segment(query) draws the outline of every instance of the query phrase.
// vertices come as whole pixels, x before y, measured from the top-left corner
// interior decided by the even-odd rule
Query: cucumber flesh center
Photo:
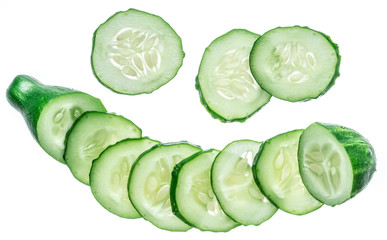
[[[190,185],[191,187],[191,191],[197,204],[203,208],[209,215],[214,216],[225,216],[225,215],[220,206],[217,200],[211,187],[210,176],[210,172],[207,168],[206,170],[193,176],[192,177],[192,181]]]
[[[122,202],[126,204],[130,204],[131,205],[129,198],[127,194],[127,185],[131,167],[132,163],[135,161],[136,157],[133,155],[126,155],[122,157],[121,158],[121,159],[112,170],[111,174],[109,175],[111,176],[110,181],[110,190],[109,192],[112,199],[117,202]]]
[[[232,171],[224,178],[224,184],[227,188],[226,192],[222,193],[227,196],[227,198],[231,200],[238,199],[241,201],[252,198],[252,200],[266,203],[270,202],[264,196],[263,194],[259,192],[255,183],[252,176],[252,170],[251,170],[254,157],[252,150],[248,150],[243,153],[233,167]],[[246,188],[249,195],[248,197],[244,196],[246,193]]]
[[[226,52],[220,57],[218,62],[215,67],[214,72],[213,81],[212,83],[214,88],[219,95],[225,99],[228,100],[238,99],[244,101],[249,101],[256,98],[263,92],[262,90],[254,79],[250,71],[249,64],[249,57],[246,53],[246,49],[242,47],[243,48],[237,48]]]
[[[270,58],[271,68],[273,75],[272,82],[287,82],[293,84],[299,84],[307,81],[311,79],[312,74],[318,66],[317,67],[318,63],[315,56],[313,52],[309,51],[305,45],[299,41],[286,41],[276,46],[273,53],[272,57]]]
[[[296,155],[292,153],[296,152],[297,144],[285,144],[279,149],[273,162],[274,175],[273,177],[277,180],[273,184],[273,190],[277,197],[281,199],[285,199],[293,195],[303,195],[306,189],[301,179],[298,168],[296,157]]]
[[[84,112],[79,106],[73,105],[69,105],[63,107],[55,112],[52,117],[52,124],[51,128],[52,136],[53,136],[52,140],[58,148],[63,149],[64,149],[65,145],[64,144],[64,140],[68,130],[76,119]]]
[[[157,209],[164,215],[173,216],[170,200],[170,191],[171,173],[175,165],[183,159],[183,157],[179,155],[172,155],[169,160],[165,157],[163,157],[158,160],[154,169],[146,179],[145,188],[145,197],[152,208]]]
[[[327,204],[334,205],[342,202],[349,198],[352,190],[353,179],[352,164],[343,146],[328,132],[324,128],[316,126],[307,130],[302,141],[302,147],[300,153],[301,160],[300,162],[303,174],[304,181],[310,192],[319,200]]]
[[[107,54],[111,64],[118,69],[119,69],[123,76],[130,80],[138,80],[143,79],[156,73],[160,68],[161,64],[162,44],[160,34],[148,32],[133,28],[124,28],[114,36],[109,45]]]
[[[110,145],[118,141],[118,135],[113,129],[109,129],[103,128],[98,130],[93,134],[89,136],[85,139],[84,144],[81,148],[81,156],[83,160],[84,158],[85,163],[90,165],[91,166],[92,161],[97,158],[104,149]]]
[[[304,155],[304,161],[303,165],[304,171],[308,172],[310,177],[320,185],[320,189],[325,196],[336,195],[340,187],[341,183],[340,178],[341,157],[337,149],[334,148],[332,144],[328,143],[324,143],[323,145],[316,143],[312,145],[308,146],[308,150],[307,148]]]

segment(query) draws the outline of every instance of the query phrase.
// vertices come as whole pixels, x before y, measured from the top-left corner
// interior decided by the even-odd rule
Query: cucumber
[[[152,92],[168,82],[176,75],[182,64],[184,56],[181,39],[168,23],[158,16],[134,9],[129,10],[116,13],[99,26],[94,33],[91,59],[92,67],[95,76],[103,85],[112,90],[119,93],[132,95]]]
[[[128,196],[128,190],[127,185],[131,167],[133,163],[141,153],[147,150],[160,142],[146,138],[141,138],[133,139],[125,139],[109,147],[102,152],[98,158],[93,161],[90,173],[90,184],[91,190],[96,200],[106,209],[116,215],[125,218],[139,218],[140,214],[135,209],[131,203]]]
[[[212,166],[211,175],[212,188],[224,212],[235,221],[245,225],[258,225],[269,219],[276,213],[278,208],[273,205],[262,193],[254,181],[252,173],[252,166],[253,160],[261,146],[260,142],[249,140],[237,140],[227,145],[216,157]]]
[[[211,185],[211,167],[214,160],[219,152],[218,150],[211,149],[209,150],[199,152],[185,159],[176,165],[172,173],[171,188],[170,192],[172,209],[173,213],[185,222],[190,225],[197,228],[202,231],[225,232],[239,225],[225,214],[219,204],[213,192]]]
[[[253,169],[254,178],[260,189],[274,205],[286,212],[297,215],[303,215],[311,212],[321,207],[322,203],[316,200],[308,191],[305,187],[301,179],[298,164],[298,145],[300,136],[303,130],[294,130],[276,136],[264,142],[254,160]]]
[[[88,94],[64,87],[44,85],[34,78],[27,75],[17,75],[7,89],[6,96],[9,103],[22,114],[30,131],[44,151],[59,162],[64,163],[63,155],[65,146],[65,138],[68,131],[76,119],[85,111],[95,111],[106,112],[106,109],[100,100]]]
[[[161,229],[173,231],[187,231],[192,227],[176,217],[172,212],[170,198],[170,192],[171,174],[174,166],[182,160],[201,150],[198,146],[192,145],[186,142],[181,142],[177,143],[166,143],[157,145],[140,155],[133,165],[131,171],[128,184],[129,197],[133,205],[143,218],[157,227]]]
[[[364,137],[354,130],[339,125],[320,123],[317,122],[310,125],[302,134],[300,138],[299,149],[299,163],[301,176],[306,187],[315,198],[327,205],[334,206],[342,203],[353,197],[365,188],[371,179],[376,169],[376,159],[374,150],[371,144]]]
[[[255,42],[250,54],[250,66],[252,74],[260,86],[266,91],[273,96],[281,99],[293,102],[314,99],[324,94],[331,88],[339,74],[340,57],[337,44],[333,43],[329,36],[317,31],[311,29],[307,27],[294,26],[292,27],[279,27],[265,33]]]
[[[196,79],[196,87],[199,93],[202,104],[213,117],[223,122],[231,122],[235,121],[242,122],[251,116],[256,112],[270,100],[271,96],[266,92],[261,89],[252,76],[249,67],[249,53],[255,41],[260,35],[253,33],[243,29],[234,29],[215,39],[206,49],[203,55],[200,65],[199,72]]]
[[[109,113],[95,112],[86,112],[75,121],[68,133],[66,140],[66,145],[64,155],[64,159],[75,178],[84,184],[89,185],[89,175],[93,160],[99,157],[100,153],[108,147],[108,146],[126,138],[137,138],[141,137],[141,130],[131,121],[121,116]]]

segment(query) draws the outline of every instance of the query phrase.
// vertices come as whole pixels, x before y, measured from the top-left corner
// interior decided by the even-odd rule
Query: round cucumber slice
[[[149,150],[140,155],[133,165],[130,175],[128,185],[129,197],[133,205],[143,218],[157,227],[161,229],[173,231],[188,231],[191,227],[173,214],[171,209],[170,194],[171,174],[174,166],[182,160],[201,150],[200,148],[185,142],[162,144],[157,145]]]
[[[171,188],[171,202],[173,213],[188,224],[193,226],[202,231],[225,232],[239,225],[239,223],[235,222],[224,213],[215,196],[211,186],[211,167],[213,162],[219,151],[212,149],[205,151],[199,152],[185,159],[176,165],[172,173]]]
[[[116,92],[131,95],[145,93],[150,93],[159,88],[171,80],[177,73],[182,64],[184,56],[181,39],[171,27],[171,26],[158,16],[134,9],[116,13],[98,27],[94,34],[91,60],[94,73],[98,80],[107,87]]]
[[[100,101],[100,100],[82,92],[74,92],[72,93],[64,94],[48,102],[42,110],[37,123],[37,139],[44,150],[52,157],[60,162],[65,163],[63,156],[65,147],[65,139],[68,132],[75,120],[79,117],[86,111],[95,111],[106,112],[105,108]]]
[[[245,225],[259,225],[273,216],[276,212],[278,208],[273,205],[262,193],[254,181],[252,170],[252,166],[253,160],[262,143],[250,140],[239,140],[231,143],[224,148],[216,157],[212,166],[211,175],[211,181],[213,190],[224,212],[235,221]]]
[[[242,29],[235,29],[215,39],[206,49],[202,58],[196,82],[196,87],[199,92],[202,103],[213,117],[225,122],[231,122],[235,121],[242,122],[251,116],[269,101],[271,96],[267,92],[263,91],[254,79],[251,74],[249,66],[249,54],[255,41],[260,35]]]
[[[251,71],[255,79],[262,88],[270,94],[275,97],[292,102],[301,101],[317,98],[326,92],[334,83],[339,74],[340,56],[338,50],[338,46],[326,35],[322,33],[311,29],[307,27],[294,26],[292,27],[279,27],[269,31],[264,34],[255,42],[250,54],[250,65]]]
[[[137,139],[133,138],[123,140],[109,147],[102,152],[98,158],[93,161],[91,170],[90,171],[90,185],[92,193],[98,202],[106,209],[114,214],[124,218],[139,218],[140,214],[136,210],[131,203],[129,199],[127,186],[130,172],[132,165],[139,155],[153,146],[160,143],[159,142],[148,138],[141,138]]]
[[[303,183],[299,171],[297,154],[298,148],[299,138],[303,130],[296,130],[278,135],[264,142],[254,160],[253,169],[254,178],[261,190],[274,205],[286,212],[297,215],[301,215],[309,213],[321,207],[322,203],[318,201],[308,192]]]
[[[76,179],[89,186],[89,177],[92,161],[99,157],[100,153],[105,150],[108,146],[112,145],[121,140],[127,138],[137,138],[141,137],[141,130],[131,121],[121,116],[109,113],[95,112],[86,112],[75,121],[67,136],[66,145],[64,156],[65,161]]]
[[[313,123],[304,131],[300,138],[299,151],[299,163],[301,176],[306,187],[315,198],[327,205],[334,206],[342,203],[353,197],[366,187],[373,175],[376,169],[376,159],[374,150],[370,143],[356,131],[342,126],[322,123]]]

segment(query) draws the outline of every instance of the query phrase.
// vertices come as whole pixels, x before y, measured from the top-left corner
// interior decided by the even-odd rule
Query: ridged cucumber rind
[[[339,52],[339,45],[333,42],[330,36],[322,32],[318,31],[306,26],[294,25],[296,26],[284,27],[280,27],[274,28],[270,30],[265,33],[259,38],[255,42],[250,55],[250,59],[253,59],[256,54],[260,54],[259,51],[256,51],[256,46],[260,44],[263,41],[266,34],[270,34],[270,32],[280,29],[300,28],[310,30],[324,37],[334,50],[336,55],[336,60],[337,58],[336,64],[334,68],[334,72],[330,80],[326,85],[324,89],[323,89],[317,94],[306,97],[298,98],[293,99],[279,96],[268,89],[261,81],[256,72],[254,65],[254,60],[250,60],[250,67],[252,74],[257,82],[261,87],[263,89],[270,94],[275,97],[282,100],[293,102],[303,102],[318,98],[323,95],[335,84],[336,80],[340,75],[340,70],[341,56]]]
[[[353,178],[352,186],[350,196],[342,201],[338,202],[330,202],[324,203],[331,206],[338,205],[352,198],[362,191],[370,182],[376,170],[376,157],[374,149],[370,142],[363,136],[358,132],[350,128],[334,124],[330,124],[318,122],[315,122],[308,127],[305,131],[307,131],[309,127],[315,126],[316,125],[326,129],[344,148],[352,166]],[[299,152],[299,156],[302,149],[300,145]],[[307,189],[309,186],[305,180]],[[324,199],[318,199],[323,202],[324,202]],[[319,198],[316,194],[314,198]],[[302,173],[300,177],[303,177]],[[310,191],[312,195],[313,191]],[[303,136],[301,134],[301,139]]]
[[[9,104],[21,113],[33,137],[37,141],[44,151],[60,163],[65,163],[63,157],[64,144],[67,132],[73,123],[80,114],[85,111],[95,111],[106,112],[106,109],[100,99],[94,97],[86,93],[72,89],[59,86],[52,86],[43,84],[33,77],[26,75],[17,75],[9,86],[6,92],[6,96]],[[71,112],[69,105],[76,108],[78,113]],[[62,114],[57,123],[55,121],[55,116]],[[55,126],[58,131],[54,134],[52,130]],[[63,119],[67,120],[64,123]]]
[[[172,27],[172,26],[161,17],[155,14],[139,10],[134,8],[129,9],[124,11],[119,11],[115,13],[97,27],[93,34],[92,41],[92,46],[90,59],[91,63],[91,67],[93,74],[100,83],[105,87],[118,94],[130,95],[149,94],[157,90],[168,83],[173,79],[174,79],[183,64],[183,60],[185,57],[185,53],[183,49],[182,39],[181,38]],[[97,44],[97,40],[98,31],[107,24],[109,23],[109,21],[119,15],[124,14],[130,13],[131,12],[140,13],[157,19],[170,29],[169,30],[173,33],[174,37],[178,42],[178,47],[180,50],[181,59],[180,64],[176,65],[174,73],[169,74],[168,79],[162,83],[149,89],[144,89],[143,91],[129,92],[124,91],[120,89],[114,87],[103,79],[97,72],[95,67],[93,55]]]

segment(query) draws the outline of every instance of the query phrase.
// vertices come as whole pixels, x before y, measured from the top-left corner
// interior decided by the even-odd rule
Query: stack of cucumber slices
[[[32,134],[43,149],[57,160],[66,164],[76,179],[90,187],[95,199],[107,210],[121,217],[130,219],[142,217],[159,228],[171,231],[187,231],[193,227],[203,231],[226,232],[240,225],[258,225],[270,219],[279,209],[292,214],[301,215],[309,213],[319,208],[324,204],[334,206],[349,200],[366,187],[372,177],[376,167],[375,153],[369,142],[356,131],[337,125],[313,123],[304,130],[295,130],[284,133],[262,142],[244,139],[232,142],[220,151],[215,149],[204,150],[197,146],[184,141],[172,143],[163,143],[143,136],[140,128],[125,117],[107,112],[100,100],[85,93],[62,87],[44,85],[30,76],[18,75],[7,89],[7,99],[12,106],[22,113]]]

